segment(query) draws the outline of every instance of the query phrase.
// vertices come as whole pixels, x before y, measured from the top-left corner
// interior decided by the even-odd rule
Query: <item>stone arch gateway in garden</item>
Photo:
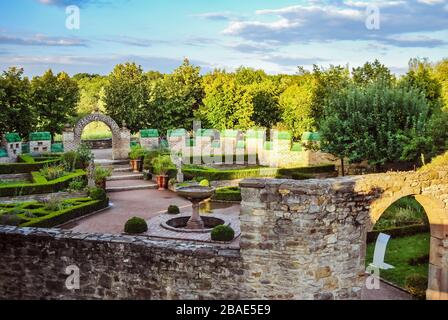
[[[275,298],[272,288],[283,287],[282,297],[294,299],[359,299],[366,280],[365,269],[366,236],[386,209],[397,200],[406,196],[413,196],[424,208],[429,220],[431,232],[427,300],[448,300],[448,167],[443,166],[415,172],[397,172],[325,179],[314,179],[302,181],[265,179],[247,179],[242,182],[241,237],[241,253],[250,272],[248,281],[258,297]],[[288,282],[295,285],[287,286]]]
[[[120,160],[127,159],[130,151],[130,132],[124,124],[120,129],[118,124],[109,116],[99,113],[93,113],[79,120],[73,129],[69,128],[64,131],[63,136],[64,150],[67,151],[76,150],[81,143],[82,132],[87,125],[93,122],[102,122],[108,126],[112,133],[112,156],[113,160]]]

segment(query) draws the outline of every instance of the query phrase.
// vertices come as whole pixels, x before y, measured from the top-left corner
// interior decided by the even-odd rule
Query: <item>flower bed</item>
[[[79,198],[77,199],[70,199],[61,201],[58,203],[45,203],[36,201],[10,204],[0,204],[0,215],[1,223],[9,219],[14,222],[10,224],[18,225],[22,227],[40,227],[49,228],[67,222],[71,220],[102,209],[107,207],[109,203],[109,199],[95,200],[88,198]]]
[[[59,178],[49,181],[39,172],[31,172],[32,182],[23,183],[0,186],[0,197],[7,197],[24,195],[39,194],[51,193],[58,192],[68,187],[71,181],[77,178],[81,177],[86,178],[86,171],[79,169],[74,171]]]
[[[9,174],[26,173],[30,173],[34,171],[38,171],[46,166],[59,164],[61,160],[60,157],[33,157],[27,154],[23,154],[18,156],[18,163],[10,163],[0,164],[0,174]]]

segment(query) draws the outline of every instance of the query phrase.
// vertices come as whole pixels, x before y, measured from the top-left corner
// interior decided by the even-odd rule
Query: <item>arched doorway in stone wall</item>
[[[383,196],[371,203],[370,208],[370,222],[367,227],[367,231],[372,231],[373,227],[381,218],[386,210],[391,206],[406,198],[414,198],[423,208],[429,223],[429,235],[427,238],[422,232],[420,241],[428,241],[429,249],[429,261],[421,262],[428,266],[428,282],[426,296],[428,300],[448,300],[448,259],[447,252],[448,222],[448,213],[446,207],[446,203],[438,196],[444,193],[437,187],[427,189],[421,186],[416,186],[408,188],[404,184],[401,190],[395,193],[387,189],[383,192]],[[418,260],[420,257],[413,257]]]
[[[112,160],[122,160],[127,159],[130,151],[130,131],[126,128],[125,124],[120,128],[118,124],[109,116],[99,113],[93,113],[79,120],[73,129],[66,129],[63,134],[64,151],[76,150],[81,143],[82,133],[85,127],[91,123],[96,122],[101,122],[107,125],[110,129],[112,133]]]

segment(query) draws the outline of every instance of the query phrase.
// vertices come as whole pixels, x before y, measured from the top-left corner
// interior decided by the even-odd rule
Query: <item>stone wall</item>
[[[0,227],[0,299],[179,299],[239,299],[242,295],[238,285],[242,282],[242,262],[238,250],[221,248],[198,244],[177,243],[173,241],[156,241],[141,237],[81,234],[53,229],[42,229],[6,227]],[[65,272],[66,268],[75,264],[80,270],[80,290],[68,290],[65,285],[68,276]]]
[[[431,239],[427,299],[448,299],[448,167],[420,172],[405,172],[346,177],[330,179],[315,179],[303,181],[264,179],[249,179],[242,182],[241,237],[241,254],[246,264],[251,266],[248,281],[249,285],[257,291],[256,295],[265,298],[275,298],[281,291],[286,298],[301,299],[341,299],[360,298],[364,278],[365,264],[366,234],[389,206],[402,197],[412,195],[424,208],[428,216],[431,227]]]
[[[448,167],[420,172],[406,172],[299,181],[271,179],[247,179],[240,183],[243,198],[240,216],[241,232],[240,249],[203,244],[171,241],[157,241],[142,237],[78,234],[70,231],[0,227],[0,298],[87,298],[124,299],[131,298],[156,299],[359,299],[364,282],[366,235],[387,207],[402,197],[412,195],[423,205],[431,225],[431,240],[429,274],[428,299],[448,299]],[[81,290],[69,291],[64,288],[66,267],[73,264],[81,269]]]

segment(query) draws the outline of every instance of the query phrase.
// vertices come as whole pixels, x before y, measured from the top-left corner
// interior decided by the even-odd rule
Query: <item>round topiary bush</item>
[[[424,276],[419,274],[412,274],[408,276],[407,275],[405,282],[405,287],[412,295],[421,300],[425,300],[426,296],[426,292],[428,285],[428,281],[427,277]]]
[[[229,226],[225,225],[218,225],[212,229],[211,235],[211,239],[214,241],[231,241],[234,239],[235,233],[233,229]]]
[[[137,217],[133,217],[126,222],[124,229],[125,232],[131,234],[138,234],[146,232],[148,229],[147,223],[144,219]]]
[[[170,214],[179,214],[180,212],[180,210],[178,206],[174,205],[170,205],[167,210],[167,213]]]
[[[104,189],[95,187],[90,189],[89,190],[88,195],[91,199],[96,200],[105,200],[107,197],[106,192]]]
[[[210,182],[206,179],[204,179],[200,181],[199,184],[200,186],[204,187],[208,187],[210,186]]]

